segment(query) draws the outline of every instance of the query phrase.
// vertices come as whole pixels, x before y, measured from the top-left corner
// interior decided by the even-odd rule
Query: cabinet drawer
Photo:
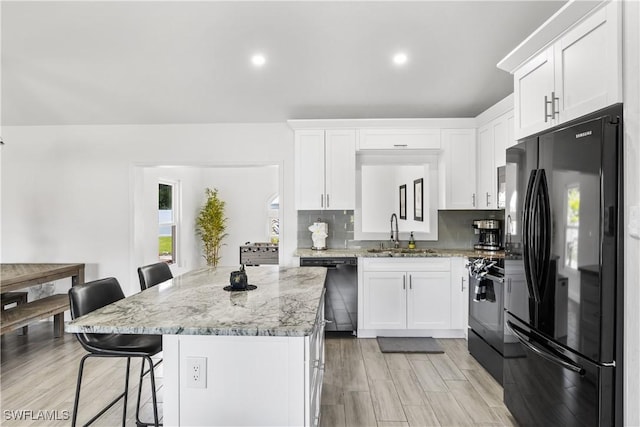
[[[451,267],[450,258],[444,257],[428,257],[420,258],[410,257],[406,258],[398,257],[396,258],[367,258],[363,260],[363,267],[364,271],[450,271]]]
[[[441,149],[441,129],[360,129],[359,150],[380,149]]]

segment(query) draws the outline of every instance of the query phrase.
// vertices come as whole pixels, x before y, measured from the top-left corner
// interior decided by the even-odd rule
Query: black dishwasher
[[[325,328],[326,331],[344,332],[346,331],[351,332],[355,335],[357,330],[357,259],[338,257],[334,258],[328,257],[300,257],[300,267],[327,267],[327,273],[325,283],[325,318],[328,322]]]

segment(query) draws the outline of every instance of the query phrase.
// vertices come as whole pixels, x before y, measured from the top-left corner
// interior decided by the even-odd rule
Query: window
[[[578,184],[567,186],[566,201],[566,214],[565,237],[565,266],[569,267],[573,269],[577,269],[578,263],[578,250],[580,202],[580,189]]]
[[[158,186],[158,218],[159,222],[158,231],[158,256],[160,261],[170,263],[176,263],[177,223],[177,184],[168,182],[160,182]]]
[[[279,243],[279,195],[276,194],[275,196],[271,198],[269,203],[268,210],[268,221],[269,237],[271,242],[275,244]]]

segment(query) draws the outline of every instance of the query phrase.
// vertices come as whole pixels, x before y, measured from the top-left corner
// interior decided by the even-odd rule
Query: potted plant
[[[222,245],[222,240],[227,236],[226,232],[226,223],[227,219],[224,214],[225,202],[219,198],[217,189],[212,190],[207,187],[206,191],[207,201],[202,207],[196,220],[196,232],[202,240],[204,252],[203,256],[209,266],[217,267],[221,257],[220,253],[220,249]]]

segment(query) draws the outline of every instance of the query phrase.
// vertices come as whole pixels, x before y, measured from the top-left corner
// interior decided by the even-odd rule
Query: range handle
[[[484,278],[492,281],[497,282],[501,284],[504,284],[504,277],[500,277],[490,274],[486,274],[484,277]]]
[[[582,376],[586,373],[585,369],[569,360],[559,357],[548,352],[546,350],[530,341],[530,337],[520,328],[515,325],[512,322],[506,321],[507,327],[517,338],[521,344],[541,357],[559,366],[577,373]]]

